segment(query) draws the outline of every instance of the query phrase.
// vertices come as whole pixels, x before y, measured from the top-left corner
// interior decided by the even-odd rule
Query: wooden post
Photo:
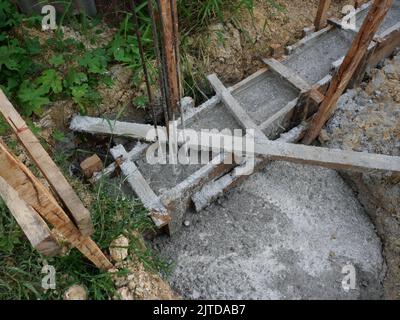
[[[345,90],[364,57],[371,42],[384,19],[392,4],[393,0],[375,0],[359,32],[355,38],[350,49],[338,71],[334,77],[330,86],[325,96],[326,96],[312,122],[310,128],[302,142],[305,144],[309,144],[317,138],[322,128],[333,112],[337,102]]]
[[[363,1],[364,0],[355,0],[354,2],[354,6],[356,10],[357,9],[362,5]]]
[[[172,116],[178,114],[178,105],[180,94],[178,74],[178,60],[176,49],[176,40],[177,42],[175,31],[177,27],[174,21],[173,14],[174,6],[171,2],[171,0],[159,0],[158,2],[159,6],[161,23],[161,31],[163,43],[162,48],[164,63],[163,62],[165,77],[165,83],[167,95],[167,103],[170,114],[170,120]]]
[[[315,31],[318,31],[326,27],[327,25],[327,18],[328,10],[330,6],[331,2],[331,0],[320,0],[318,9],[317,14],[314,25],[315,25]]]

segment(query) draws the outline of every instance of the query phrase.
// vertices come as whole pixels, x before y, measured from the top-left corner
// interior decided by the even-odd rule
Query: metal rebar
[[[136,11],[136,5],[134,0],[132,2],[133,14],[133,18],[135,26],[135,30],[140,54],[143,70],[146,86],[149,102],[152,111],[154,126],[156,131],[156,135],[158,139],[157,122],[154,101],[155,101],[153,92],[151,86],[150,79],[145,58],[145,57],[141,36],[141,34],[139,22]]]

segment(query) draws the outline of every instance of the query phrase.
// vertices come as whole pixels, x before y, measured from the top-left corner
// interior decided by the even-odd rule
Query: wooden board
[[[331,3],[331,0],[320,0],[318,9],[315,21],[314,23],[316,32],[317,31],[323,29],[327,24],[328,11]]]
[[[127,152],[122,145],[118,145],[110,150],[110,151],[115,160],[119,162],[119,166],[128,183],[142,202],[145,208],[149,210],[150,216],[158,229],[168,225],[171,220],[168,212],[157,195],[156,195],[138,169],[134,162],[130,160]]]
[[[374,1],[368,14],[359,32],[355,38],[344,60],[335,76],[334,76],[325,98],[311,124],[310,128],[302,142],[305,144],[309,144],[317,138],[322,128],[333,112],[338,100],[345,90],[362,62],[370,44],[384,19],[392,4],[392,0],[382,0],[378,1]]]
[[[267,59],[263,58],[263,62],[269,67],[269,69],[277,74],[288,82],[295,88],[302,92],[304,92],[308,91],[311,87],[307,82],[295,73],[295,72],[278,61],[272,58]]]
[[[39,141],[4,94],[0,88],[0,111],[15,133],[21,143],[24,147],[35,164],[40,170],[64,205],[69,211],[74,219],[75,222],[83,235],[91,235],[93,232],[93,226],[89,212],[84,206],[79,198],[59,169],[51,158],[42,146]]]
[[[61,249],[46,223],[32,207],[28,206],[26,202],[22,200],[16,191],[0,176],[0,196],[19,225],[33,247],[40,253],[46,256],[54,256],[60,253]]]
[[[372,53],[369,58],[368,63],[368,67],[375,67],[378,63],[384,59],[389,57],[394,51],[398,47],[400,47],[400,22],[399,22],[387,30],[379,37],[375,37],[374,40],[376,43],[375,47]]]
[[[37,212],[62,235],[69,243],[80,251],[100,269],[108,269],[113,266],[90,237],[81,235],[81,233],[59,205],[51,194],[31,172],[31,171],[11,154],[7,149],[4,144],[0,143],[0,175],[12,188],[16,190],[21,198]]]
[[[383,171],[389,171],[400,172],[400,157],[382,155],[340,150],[333,150],[325,148],[311,147],[302,145],[286,144],[279,143],[274,141],[270,141],[264,137],[260,136],[255,138],[255,155],[263,157],[272,157],[273,159],[304,163],[314,165],[318,165],[335,169],[345,169],[364,172],[368,172],[372,170]],[[182,144],[186,142],[187,147],[196,149],[200,147],[209,148],[209,141],[225,139],[221,134],[203,132],[198,140],[198,144],[192,146],[191,141],[187,142],[184,137],[186,133],[182,130],[177,130],[178,144]],[[135,130],[136,126],[131,127],[132,134],[138,134]],[[129,123],[124,123],[125,129],[129,129]],[[226,152],[231,153],[236,150],[226,149]],[[166,129],[160,126],[161,131]],[[143,139],[148,135],[144,134]]]
[[[218,78],[216,74],[212,74],[207,77],[209,81],[213,87],[216,93],[221,96],[221,98],[225,105],[232,114],[236,120],[240,123],[243,129],[252,129],[255,131],[255,135],[262,137],[265,135],[263,133],[246,112],[241,106],[237,100],[233,97],[231,93],[222,83]]]
[[[274,142],[276,141],[256,141],[255,150],[255,155],[263,155],[275,160],[279,160],[312,165],[316,165],[339,170],[348,170],[362,172],[387,171],[400,172],[400,157],[391,156],[333,149],[293,144]]]

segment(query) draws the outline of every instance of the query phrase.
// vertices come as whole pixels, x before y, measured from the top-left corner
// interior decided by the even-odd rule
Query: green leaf
[[[29,54],[34,55],[40,54],[41,50],[40,43],[38,37],[34,37],[36,38],[26,38],[25,41],[25,45],[26,49]]]
[[[56,55],[51,57],[49,61],[52,66],[57,67],[64,64],[65,62],[64,58],[62,54],[58,55]]]
[[[79,65],[83,67],[87,68],[90,73],[98,74],[102,74],[106,73],[106,69],[108,61],[108,58],[104,49],[95,49],[93,50],[88,52],[83,55],[83,57],[78,60]]]
[[[18,66],[18,55],[24,52],[21,48],[12,46],[10,47],[6,46],[2,46],[1,48],[0,46],[0,71],[2,70],[2,66],[4,66],[10,70],[17,71],[18,71],[19,67]]]
[[[34,113],[40,115],[42,111],[42,107],[51,102],[45,95],[45,93],[34,86],[31,81],[25,80],[22,84],[19,90],[17,95],[24,115],[29,116]]]
[[[54,139],[55,140],[61,142],[65,141],[66,138],[63,132],[57,129],[56,128],[53,132],[52,136]]]
[[[144,109],[148,103],[148,97],[146,96],[138,96],[140,97],[136,97],[133,101],[133,104],[138,107]]]
[[[70,69],[67,74],[67,75],[64,80],[64,87],[69,88],[73,87],[75,85],[79,85],[88,81],[88,78],[86,74],[81,72],[78,72],[74,69]]]
[[[38,89],[47,94],[48,93],[49,93],[51,89],[55,94],[61,93],[63,88],[62,84],[62,80],[56,70],[52,69],[49,69],[44,71],[40,77],[36,79],[35,83],[39,85]]]

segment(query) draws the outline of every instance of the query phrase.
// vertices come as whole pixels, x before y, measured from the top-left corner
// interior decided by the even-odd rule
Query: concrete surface
[[[294,70],[300,76],[311,84],[314,84],[329,74],[332,68],[332,63],[345,56],[351,45],[354,36],[351,32],[338,29],[333,29],[323,34],[316,39],[307,43],[302,47],[299,48],[283,62],[286,66]]]
[[[188,213],[186,219],[191,223],[172,239],[165,237],[156,239],[153,244],[163,257],[175,265],[170,278],[173,288],[186,298],[195,299],[364,299],[381,298],[383,290],[381,283],[385,269],[381,251],[381,244],[372,225],[350,189],[335,171],[319,168],[276,162],[262,172],[255,174],[239,187],[199,214]],[[341,282],[344,276],[341,271],[348,261],[356,267],[356,289],[345,292],[342,288]]]
[[[291,101],[298,97],[299,91],[295,89],[285,80],[271,71],[269,71],[262,76],[259,80],[246,90],[244,90],[234,96],[243,108],[258,126],[267,120]]]

